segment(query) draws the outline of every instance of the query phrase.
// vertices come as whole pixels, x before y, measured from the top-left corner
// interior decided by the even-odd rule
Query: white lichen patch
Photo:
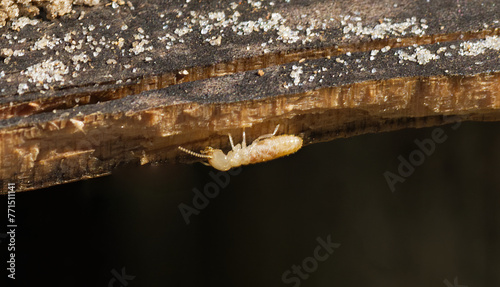
[[[292,27],[285,24],[287,20],[279,13],[272,13],[270,19],[266,20],[260,18],[256,20],[251,20],[239,22],[236,25],[232,26],[232,30],[238,35],[249,35],[255,32],[264,32],[275,31],[278,36],[275,40],[285,43],[295,43],[299,41],[306,42],[310,42],[319,36],[318,32],[313,34],[313,30],[319,28],[315,25],[315,21],[311,22],[309,26],[305,30],[303,26]]]
[[[145,51],[146,50],[152,50],[153,48],[152,46],[146,47],[144,46],[148,44],[149,44],[149,40],[143,39],[140,42],[136,41],[132,43],[132,48],[129,49],[129,52],[134,53],[132,54],[137,55]]]
[[[29,88],[27,83],[20,83],[18,86],[18,90],[17,91],[19,95],[20,93],[20,95],[26,92]]]
[[[425,65],[431,61],[436,60],[440,58],[439,55],[433,53],[427,49],[419,46],[414,49],[413,53],[409,54],[403,50],[399,50],[395,53],[399,58],[399,63],[403,63],[403,61],[409,61],[416,62],[421,65]],[[413,48],[407,48],[411,50]]]
[[[301,80],[301,74],[303,74],[303,70],[301,66],[292,65],[292,73],[291,71],[290,76],[292,78],[294,85],[298,86]]]
[[[262,2],[261,1],[257,1],[247,0],[247,3],[251,5],[254,8],[261,8],[262,4]]]
[[[181,37],[193,31],[193,29],[188,27],[181,27],[183,28],[178,28],[174,30],[174,33],[178,35],[180,37]]]
[[[222,37],[219,35],[218,37],[214,36],[211,38],[204,40],[207,41],[213,46],[220,46],[221,44]]]
[[[487,49],[498,51],[500,50],[500,37],[496,36],[487,36],[486,39],[481,40],[472,42],[473,41],[468,41],[460,44],[460,50],[458,51],[459,55],[466,56],[476,56],[485,53]]]
[[[14,53],[12,49],[10,48],[1,48],[0,51],[0,55],[4,57],[11,57],[13,54]]]
[[[64,75],[69,74],[69,68],[60,61],[58,60],[54,60],[50,59],[45,61],[31,66],[26,69],[26,70],[21,72],[21,75],[25,75],[30,83],[34,83],[38,86],[42,86],[46,89],[49,89],[47,83],[60,82],[64,82]]]
[[[52,49],[57,45],[61,43],[62,42],[61,39],[57,38],[53,38],[46,35],[43,36],[43,37],[36,41],[32,47],[29,49],[34,50],[42,50],[47,48]]]
[[[100,0],[0,0],[0,27],[5,25],[8,20],[16,21],[16,18],[20,16],[26,16],[33,17],[39,14],[41,7],[45,12],[47,18],[52,19],[72,12],[73,5],[84,5],[93,6],[99,4]],[[26,18],[27,17],[22,17],[18,19]],[[14,30],[18,29],[13,28]]]
[[[11,25],[11,29],[17,31],[19,31],[27,25],[35,25],[39,23],[39,20],[37,19],[33,19],[33,20],[27,17],[20,17],[20,18],[13,20]]]
[[[372,27],[362,25],[360,17],[352,17],[348,15],[346,16],[342,16],[341,24],[343,25],[343,32],[348,39],[350,34],[361,36],[359,35],[369,36],[373,39],[383,39],[389,36],[400,36],[415,35],[420,36],[424,35],[428,25],[425,24],[425,18],[418,21],[416,17],[413,17],[402,22],[392,23],[392,19],[384,17],[383,22]]]
[[[440,47],[436,52],[436,54],[440,54],[446,51],[447,49],[447,47]]]
[[[382,48],[381,51],[383,53],[384,53],[388,52],[391,48],[391,46],[386,46]]]
[[[72,60],[74,65],[78,64],[78,62],[87,63],[89,61],[89,57],[83,52],[77,55],[72,56]]]
[[[257,33],[263,35],[267,38],[261,44],[264,53],[272,51],[265,46],[274,42],[280,42],[290,44],[300,42],[304,43],[311,42],[320,38],[319,30],[325,29],[326,23],[307,17],[298,24],[294,25],[288,24],[290,20],[285,18],[279,13],[275,12],[271,12],[264,18],[262,14],[247,13],[245,21],[240,21],[241,14],[236,9],[241,6],[245,6],[249,5],[252,11],[258,11],[264,9],[269,9],[274,6],[274,2],[256,1],[248,1],[239,3],[231,2],[228,9],[203,12],[191,11],[185,14],[180,12],[177,14],[177,18],[184,16],[184,21],[172,21],[172,19],[166,19],[163,23],[163,29],[168,31],[164,36],[158,37],[158,40],[167,42],[165,48],[170,49],[177,43],[184,43],[184,38],[192,33],[193,37],[198,37],[214,46],[217,46],[224,42],[225,36],[233,36],[232,33],[242,37]],[[175,24],[171,26],[174,22],[179,22],[182,24]],[[249,7],[244,7],[244,9],[249,9]]]
[[[281,24],[277,30],[278,36],[277,40],[280,40],[286,43],[294,43],[300,40],[299,33],[299,31],[293,30],[289,27]]]
[[[439,54],[444,54],[445,57],[452,57],[454,54],[458,56],[476,56],[484,53],[488,50],[500,51],[500,37],[496,36],[488,36],[484,39],[464,42],[460,44],[460,48],[456,51],[457,47],[453,44],[446,46],[439,47],[435,53],[421,46],[410,47],[406,50],[412,50],[411,54],[402,49],[397,51],[395,54],[399,57],[399,63],[403,63],[405,61],[409,61],[416,62],[421,65],[424,65],[434,60],[440,59]],[[483,62],[476,62],[479,63]]]
[[[211,20],[215,20],[219,22],[224,20],[226,16],[225,15],[224,11],[217,11],[215,12],[209,12],[208,14],[208,18]]]
[[[83,63],[87,63],[90,59],[88,55],[86,53],[82,52],[80,54],[72,56],[73,65],[73,69],[76,71],[80,71],[80,62]]]

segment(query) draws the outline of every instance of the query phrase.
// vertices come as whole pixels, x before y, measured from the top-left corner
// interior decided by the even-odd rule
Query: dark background
[[[193,207],[193,188],[201,190],[213,180],[208,173],[214,169],[198,164],[184,164],[119,168],[110,176],[40,190],[18,193],[16,197],[16,217],[18,225],[16,236],[16,280],[5,286],[126,286],[115,280],[112,270],[121,273],[123,266],[126,274],[135,278],[126,282],[128,286],[296,286],[282,282],[283,273],[314,254],[318,237],[340,244],[299,286],[454,286],[455,276],[459,286],[500,286],[500,123],[496,123],[464,123],[454,131],[450,125],[441,127],[448,138],[402,183],[396,183],[396,192],[391,192],[383,175],[386,170],[397,174],[399,154],[406,158],[417,148],[413,140],[429,138],[436,127],[366,135],[307,146],[294,155],[266,163],[243,167],[241,173],[230,177],[230,182],[199,214],[190,216],[190,225],[186,224],[178,208],[181,202]],[[6,260],[6,239],[0,243],[3,267]],[[0,208],[4,211],[6,197],[2,195]],[[2,266],[2,277],[6,279],[5,270]],[[0,228],[4,234],[5,223]]]

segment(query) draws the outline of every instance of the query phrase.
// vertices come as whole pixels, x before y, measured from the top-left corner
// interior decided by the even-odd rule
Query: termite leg
[[[258,138],[253,141],[256,142],[263,139],[269,138],[275,136],[277,132],[280,125],[281,124],[278,124],[275,129],[273,133],[271,134],[267,134],[259,136]]]
[[[234,142],[233,141],[232,137],[230,133],[228,133],[229,140],[233,151],[234,150],[235,150]]]
[[[242,145],[243,148],[246,148],[246,135],[245,130],[243,130],[243,134]]]
[[[275,136],[279,128],[280,124],[278,124],[273,132],[272,136]]]

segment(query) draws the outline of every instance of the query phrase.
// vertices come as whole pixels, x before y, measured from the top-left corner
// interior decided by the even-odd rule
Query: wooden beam
[[[19,183],[19,190],[33,189],[108,174],[118,165],[129,163],[146,164],[187,158],[176,150],[179,145],[195,150],[210,146],[228,149],[227,132],[238,136],[245,127],[249,141],[272,130],[277,123],[282,125],[279,132],[301,135],[307,144],[365,133],[437,125],[465,120],[496,121],[500,119],[500,39],[498,35],[500,8],[494,1],[471,1],[462,6],[453,1],[434,1],[428,2],[402,0],[397,3],[354,1],[295,1],[291,3],[275,1],[275,5],[204,1],[197,3],[150,1],[127,8],[87,8],[82,20],[75,15],[12,32],[6,30],[0,41],[2,47],[12,46],[12,52],[5,50],[0,79],[0,179]]]

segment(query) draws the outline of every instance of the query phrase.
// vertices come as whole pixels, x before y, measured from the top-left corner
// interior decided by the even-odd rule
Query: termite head
[[[229,160],[228,160],[226,155],[219,149],[216,149],[211,151],[211,158],[208,160],[210,165],[215,168],[222,171],[226,171],[232,168],[232,167]]]
[[[228,170],[232,167],[225,154],[219,149],[213,149],[212,147],[208,147],[200,153],[197,153],[179,146],[178,148],[182,151],[194,156],[201,158],[205,158],[208,159],[208,164],[216,169],[223,171],[227,171]]]

